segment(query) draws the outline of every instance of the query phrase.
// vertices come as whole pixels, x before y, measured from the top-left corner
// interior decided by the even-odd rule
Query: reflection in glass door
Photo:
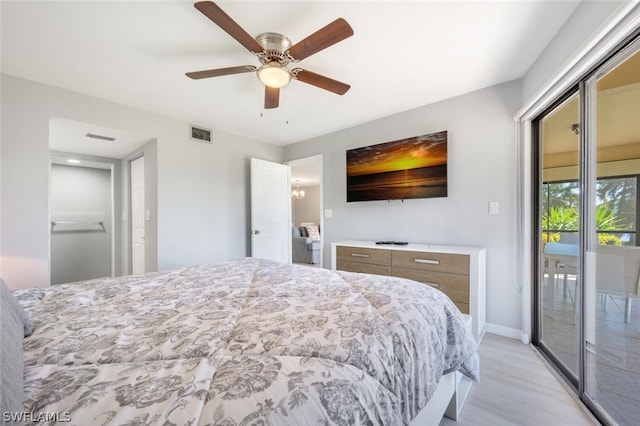
[[[638,203],[640,172],[640,43],[636,42],[612,60],[586,82],[587,110],[591,119],[588,131],[585,175],[586,193],[583,209],[585,213],[585,271],[589,271],[585,295],[585,356],[584,395],[589,402],[609,417],[608,421],[621,425],[636,425],[640,416],[640,304],[638,287],[640,279],[640,250],[637,232],[639,214]]]
[[[578,243],[581,195],[579,185],[579,96],[576,92],[544,115],[538,124],[539,134],[539,211],[538,234],[539,284],[538,301],[541,311],[538,319],[539,341],[567,377],[577,384],[579,352],[578,322],[579,302]]]

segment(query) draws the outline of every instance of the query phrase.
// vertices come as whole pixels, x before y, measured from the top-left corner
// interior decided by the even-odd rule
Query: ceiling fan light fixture
[[[280,88],[288,84],[292,77],[290,71],[277,62],[269,62],[260,67],[257,71],[257,75],[260,81],[267,86],[274,88]]]

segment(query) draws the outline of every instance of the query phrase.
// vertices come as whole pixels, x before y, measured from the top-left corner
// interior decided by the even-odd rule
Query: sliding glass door
[[[610,58],[534,121],[536,140],[537,177],[535,202],[537,222],[534,341],[575,389],[587,406],[606,424],[636,425],[640,416],[640,239],[637,234],[640,212],[638,200],[640,196],[640,40],[636,40]]]
[[[584,318],[585,332],[585,353],[584,394],[588,400],[609,416],[609,420],[622,425],[637,425],[640,418],[640,309],[638,297],[638,284],[640,269],[640,249],[637,235],[638,213],[638,182],[640,175],[640,50],[637,42],[604,66],[586,82],[585,90],[587,99],[585,107],[590,120],[584,177],[586,192],[584,207],[585,215],[585,271],[590,271],[586,285]]]
[[[540,333],[539,344],[545,347],[565,374],[577,385],[579,343],[577,321],[579,302],[576,297],[579,292],[578,253],[578,243],[581,196],[579,184],[579,111],[580,97],[576,89],[564,100],[554,107],[540,120],[539,131],[540,186],[539,211],[539,240],[538,251],[540,284],[538,301],[540,308],[539,325]]]

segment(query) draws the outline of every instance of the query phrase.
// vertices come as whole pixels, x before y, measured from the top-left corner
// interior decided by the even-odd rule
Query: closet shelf
[[[106,232],[106,229],[103,221],[51,221],[51,231],[53,231],[53,228],[57,225],[65,225],[69,224],[70,225],[96,225],[101,226],[102,230]]]

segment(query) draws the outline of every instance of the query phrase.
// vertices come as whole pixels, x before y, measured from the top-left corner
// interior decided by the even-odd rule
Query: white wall
[[[514,151],[515,127],[513,115],[521,105],[521,82],[518,80],[460,96],[384,118],[342,131],[285,147],[284,160],[292,160],[318,154],[323,154],[324,178],[324,209],[333,209],[333,217],[324,219],[324,253],[330,253],[330,243],[345,239],[368,240],[403,240],[411,242],[478,246],[487,247],[487,322],[521,330],[521,297],[514,281],[514,185]],[[346,203],[346,149],[353,148],[434,132],[448,130],[448,197],[417,200]],[[500,202],[500,215],[488,215],[488,201]],[[329,267],[330,258],[324,258],[325,267]]]
[[[301,190],[305,191],[305,197],[298,200],[292,198],[292,221],[294,225],[299,226],[301,222],[309,222],[317,224],[320,224],[320,186],[317,185],[300,187]],[[295,184],[292,185],[292,190],[296,188]]]
[[[53,87],[1,74],[1,140],[0,153],[1,217],[0,232],[1,268],[4,280],[11,289],[49,285],[49,213],[48,209],[49,171],[49,118],[60,117],[135,132],[157,138],[157,158],[158,190],[157,211],[152,211],[158,227],[158,269],[226,258],[248,255],[249,160],[252,156],[272,161],[281,161],[283,148],[214,130],[214,144],[205,144],[188,139],[188,123]]]
[[[589,47],[594,41],[593,36],[599,31],[607,28],[612,17],[622,8],[628,6],[629,1],[620,1],[609,0],[605,1],[582,1],[562,28],[532,65],[523,78],[523,100],[528,101],[544,86],[557,77],[559,71],[575,60],[576,55]]]

